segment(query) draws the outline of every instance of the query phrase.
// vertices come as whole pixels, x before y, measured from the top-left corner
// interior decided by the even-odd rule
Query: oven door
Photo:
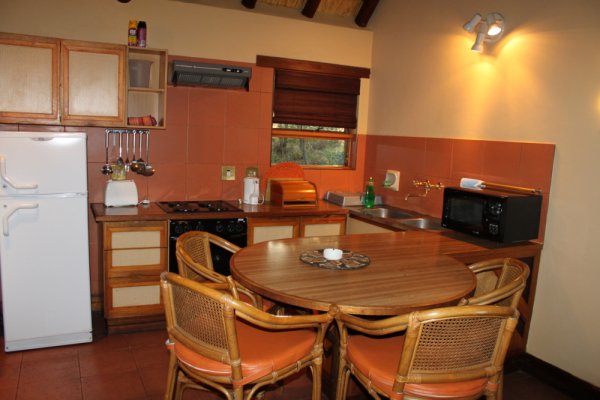
[[[178,269],[175,251],[177,238],[182,234],[189,231],[205,231],[216,235],[235,244],[240,247],[245,247],[247,244],[247,218],[231,218],[229,219],[214,219],[192,220],[171,220],[169,226],[170,230],[169,251],[169,271],[178,273]],[[230,275],[229,262],[232,255],[229,251],[210,243],[212,261],[214,270],[219,273],[225,275]]]

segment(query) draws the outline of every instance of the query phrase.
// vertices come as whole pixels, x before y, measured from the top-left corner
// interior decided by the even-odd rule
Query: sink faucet
[[[441,190],[445,186],[440,182],[436,184],[432,184],[429,180],[421,181],[417,180],[413,180],[413,186],[417,187],[423,187],[425,192],[419,193],[407,193],[404,199],[406,201],[411,197],[426,197],[431,189]]]

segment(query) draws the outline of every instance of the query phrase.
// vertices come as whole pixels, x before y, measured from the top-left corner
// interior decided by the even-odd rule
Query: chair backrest
[[[231,365],[233,379],[239,379],[243,376],[239,358],[239,352],[235,322],[235,312],[230,303],[237,301],[223,292],[173,273],[162,273],[161,278],[161,287],[166,315],[167,330],[170,340],[178,342],[197,353],[212,360]]]
[[[492,384],[498,383],[509,344],[518,319],[518,311],[510,307],[486,306],[459,306],[423,311],[417,311],[410,314],[402,355],[394,384],[394,391],[402,392],[406,383],[430,383],[457,382],[489,377]]]
[[[178,263],[178,271],[183,277],[196,280],[206,280],[216,282],[225,282],[224,276],[214,271],[210,247],[211,243],[215,245],[223,248],[233,253],[237,252],[240,248],[232,243],[216,235],[202,231],[190,231],[179,236],[176,242],[176,255]]]
[[[526,263],[517,259],[511,258],[498,258],[471,264],[469,267],[476,276],[477,280],[477,285],[473,296],[462,300],[459,304],[464,305],[487,305],[491,304],[511,307],[516,308],[526,286],[530,270]]]
[[[231,368],[231,375],[225,376],[219,373],[215,375],[206,371],[206,377],[211,381],[239,385],[243,377],[236,319],[241,323],[256,326],[257,330],[249,335],[251,341],[260,340],[260,334],[280,330],[310,329],[315,331],[315,341],[310,356],[299,354],[298,359],[321,359],[323,340],[328,327],[337,312],[337,307],[332,306],[328,313],[302,316],[274,316],[234,298],[230,293],[235,289],[235,283],[232,278],[228,277],[225,284],[206,282],[199,282],[184,278],[177,274],[164,271],[161,275],[161,292],[164,303],[167,329],[169,340],[175,347],[179,343],[197,354],[219,363],[229,364]],[[288,369],[293,370],[297,364],[293,363]],[[274,371],[274,375],[282,371]]]

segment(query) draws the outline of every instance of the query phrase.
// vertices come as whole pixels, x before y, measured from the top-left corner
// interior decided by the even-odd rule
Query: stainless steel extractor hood
[[[248,90],[252,72],[251,68],[228,65],[173,60],[172,64],[172,68],[171,82],[175,85],[179,85],[204,86],[220,88],[244,88]]]

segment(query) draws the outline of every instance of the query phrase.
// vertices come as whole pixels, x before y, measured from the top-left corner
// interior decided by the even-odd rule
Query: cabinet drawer
[[[145,286],[140,286],[118,287],[112,288],[112,296],[113,300],[112,304],[113,308],[147,305],[157,305],[161,304],[160,299],[160,285],[143,285]]]
[[[134,249],[112,250],[107,252],[109,264],[109,268],[119,268],[121,267],[163,265],[164,255],[165,251],[164,248],[151,248],[147,249]]]
[[[106,223],[104,229],[104,250],[119,249],[138,249],[140,248],[167,247],[167,229],[166,222],[159,222],[117,223]]]
[[[109,321],[113,318],[131,318],[153,316],[161,317],[164,313],[164,309],[160,292],[160,284],[158,279],[144,282],[139,282],[133,283],[113,281],[106,286],[105,299],[105,316]]]

